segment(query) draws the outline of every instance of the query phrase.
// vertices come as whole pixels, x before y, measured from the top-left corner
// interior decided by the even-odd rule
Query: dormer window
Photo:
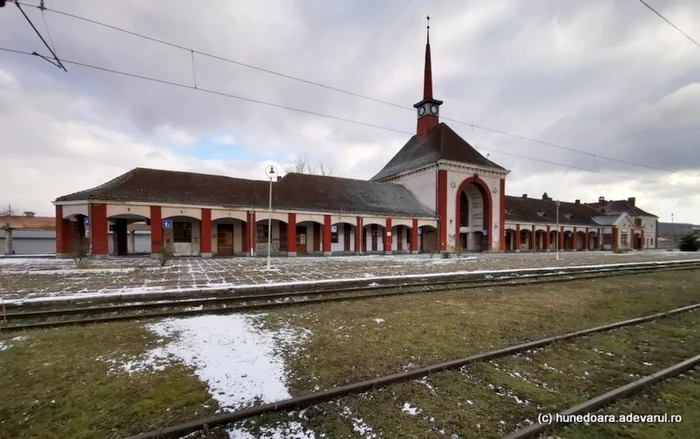
[[[570,214],[565,214],[565,217],[569,219],[573,218],[573,215],[569,213]]]
[[[538,214],[537,215],[541,217],[545,217],[546,215],[546,213],[541,211],[536,213]]]
[[[513,215],[515,213],[513,209],[509,209],[506,211],[509,215]]]

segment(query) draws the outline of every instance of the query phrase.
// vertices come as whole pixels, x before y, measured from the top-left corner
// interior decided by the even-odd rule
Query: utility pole
[[[561,239],[561,235],[560,237],[561,231],[559,225],[559,211],[560,203],[559,201],[555,201],[556,209],[556,219],[557,239],[555,245],[556,260],[559,260],[559,243]]]
[[[277,176],[277,169],[272,164],[266,168],[266,175],[270,178],[269,197],[268,225],[268,234],[267,257],[267,269],[270,270],[271,266],[271,236],[272,196],[272,185],[273,181]]]

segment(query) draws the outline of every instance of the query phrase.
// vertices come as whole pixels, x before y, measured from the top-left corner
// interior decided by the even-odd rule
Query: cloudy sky
[[[59,58],[192,86],[223,93],[227,96],[131,78],[66,63],[67,73],[38,58],[0,51],[0,203],[52,216],[54,198],[102,183],[138,166],[229,175],[248,178],[264,178],[264,165],[271,162],[284,166],[301,156],[337,165],[345,177],[370,179],[404,144],[415,130],[415,113],[406,109],[421,98],[426,15],[430,15],[435,97],[445,102],[440,113],[449,125],[485,155],[511,171],[506,186],[508,194],[549,195],[563,200],[637,197],[637,204],[665,221],[700,222],[700,49],[636,0],[593,0],[343,1],[139,1],[44,0],[48,8],[96,20],[199,51],[397,104],[393,106],[353,96],[203,55],[193,53],[48,11],[44,16]],[[0,10],[0,47],[45,54],[47,50],[13,3]],[[700,2],[692,0],[647,2],[699,41]],[[229,96],[233,95],[390,128],[386,130],[263,105]],[[522,135],[582,152],[566,150],[494,133],[481,127]],[[38,9],[23,7],[46,39],[49,34]],[[506,153],[597,171],[588,172],[517,157]],[[601,156],[653,167],[631,166]]]

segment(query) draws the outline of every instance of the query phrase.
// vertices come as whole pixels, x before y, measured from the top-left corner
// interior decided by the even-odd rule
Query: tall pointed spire
[[[430,18],[428,15],[427,20],[427,32],[425,56],[424,77],[424,83],[423,100],[413,105],[417,110],[418,123],[417,124],[417,138],[420,140],[425,139],[430,131],[439,124],[439,107],[443,102],[433,98],[432,75],[431,54],[429,37],[430,23]]]
[[[428,15],[427,20],[427,35],[425,56],[424,77],[424,99],[433,99],[432,86],[432,74],[431,57],[429,36],[430,24],[430,18]]]

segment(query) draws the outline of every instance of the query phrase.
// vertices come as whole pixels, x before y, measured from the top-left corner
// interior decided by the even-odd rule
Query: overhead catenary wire
[[[647,3],[643,0],[639,0],[640,2],[658,16],[675,29],[689,40],[694,44],[700,48],[700,44],[682,30],[678,27]]]
[[[192,85],[136,74],[100,66],[64,59],[63,62],[69,64],[100,71],[128,77],[201,92],[244,101],[286,110],[325,118],[378,129],[407,135],[411,136],[415,134],[407,131],[332,115],[317,112],[279,104],[259,100],[211,89],[196,87]],[[682,186],[666,185],[654,181],[594,170],[578,166],[560,163],[503,151],[480,147],[483,150],[518,158],[583,171],[624,179],[668,187],[674,189],[681,189],[700,193],[700,190]],[[0,47],[0,51],[4,51],[17,54],[43,57],[38,53]]]
[[[157,43],[221,61],[263,72],[269,74],[351,96],[410,111],[415,111],[413,107],[400,104],[339,88],[261,67],[239,61],[229,58],[198,50],[170,42],[99,21],[62,11],[46,8],[50,12],[104,27]],[[670,173],[677,172],[669,169],[596,154],[586,151],[536,139],[476,124],[442,116],[442,119],[501,135],[550,147],[590,156],[595,157],[617,163]],[[35,5],[20,3],[32,7],[36,7]]]

